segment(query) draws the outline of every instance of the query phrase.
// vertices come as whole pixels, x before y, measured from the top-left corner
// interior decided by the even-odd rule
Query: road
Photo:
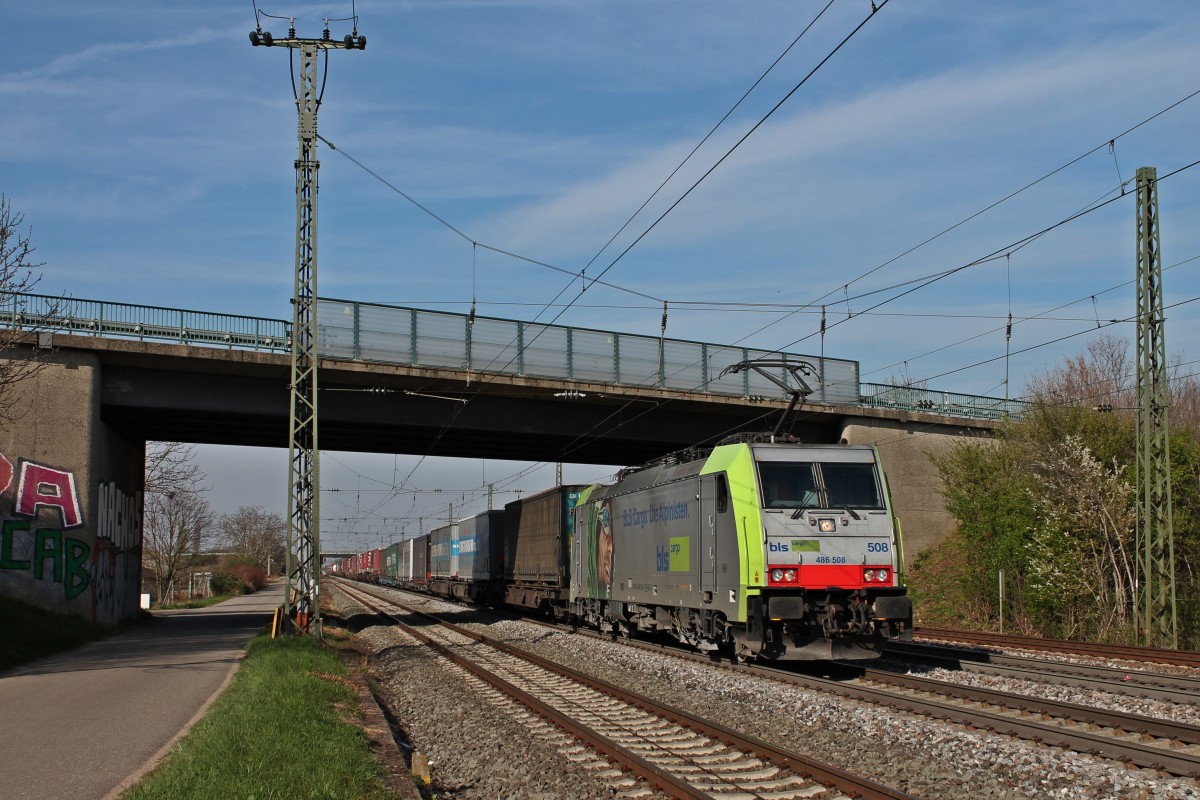
[[[272,611],[282,602],[282,583],[274,588],[204,609],[156,612],[153,622],[104,640],[18,668],[0,676],[0,730],[4,731],[4,746],[0,748],[0,794],[9,800],[52,798],[98,799],[117,795],[126,781],[160,758],[179,735],[195,720],[230,679],[247,641],[270,623]]]

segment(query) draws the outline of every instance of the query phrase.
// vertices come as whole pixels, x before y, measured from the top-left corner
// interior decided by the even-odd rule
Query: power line
[[[1091,149],[975,212],[891,258],[870,269],[839,287],[844,290],[850,286],[952,232],[962,226],[1063,171],[1151,122],[1161,116],[1200,95],[1200,90],[1196,90]],[[738,339],[741,341],[759,334],[789,318],[784,316]],[[800,307],[802,308],[817,307],[824,301],[831,297],[837,288]]]

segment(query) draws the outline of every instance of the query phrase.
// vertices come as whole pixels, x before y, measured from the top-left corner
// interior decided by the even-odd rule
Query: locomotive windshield
[[[759,462],[760,479],[762,483],[764,507],[771,509],[837,508],[884,509],[881,490],[874,465],[869,463],[771,462]]]

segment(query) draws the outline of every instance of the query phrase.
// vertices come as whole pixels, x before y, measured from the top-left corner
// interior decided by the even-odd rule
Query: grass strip
[[[238,595],[226,594],[217,594],[203,598],[194,598],[180,603],[164,604],[156,608],[161,610],[198,609],[212,606],[218,604]]]
[[[85,620],[79,616],[58,614],[12,598],[0,596],[0,646],[0,671],[14,667],[40,658],[77,647],[88,642],[104,638],[114,633],[118,629]]]
[[[152,773],[123,796],[123,800],[250,798],[254,800],[382,800],[395,797],[383,787],[381,769],[369,749],[367,737],[350,719],[357,711],[355,696],[338,655],[309,638],[293,637],[274,639],[261,635],[250,642],[245,659],[229,688]]]

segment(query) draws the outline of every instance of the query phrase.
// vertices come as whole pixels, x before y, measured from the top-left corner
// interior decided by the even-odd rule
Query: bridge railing
[[[170,308],[12,292],[0,302],[0,325],[51,332],[59,331],[100,336],[173,341],[184,344],[219,346],[242,349],[281,351],[290,351],[290,323],[286,321]]]
[[[752,371],[721,377],[722,369],[736,362],[766,357],[809,362],[825,380],[813,380],[812,402],[906,410],[982,419],[1020,418],[1027,405],[1023,402],[959,393],[859,382],[859,363],[853,361],[664,338],[376,304],[322,298],[318,300],[318,349],[323,357],[446,368],[712,393],[727,396],[778,398],[786,395],[777,385]],[[0,325],[25,329],[288,353],[291,346],[290,321],[26,293],[0,294]],[[790,376],[782,369],[778,377],[788,383]]]
[[[945,415],[998,420],[1020,418],[1028,406],[1026,402],[967,394],[932,390],[921,388],[868,383],[862,383],[860,402],[862,406],[914,411]]]
[[[787,396],[779,386],[753,371],[721,376],[725,367],[741,361],[766,357],[808,362],[825,380],[813,380],[810,401],[857,405],[859,398],[859,362],[690,341],[360,302],[322,298],[318,302],[318,350],[325,357],[471,370],[495,373],[702,392],[731,396],[777,398]],[[780,369],[778,377],[786,382],[791,380],[786,370]]]

